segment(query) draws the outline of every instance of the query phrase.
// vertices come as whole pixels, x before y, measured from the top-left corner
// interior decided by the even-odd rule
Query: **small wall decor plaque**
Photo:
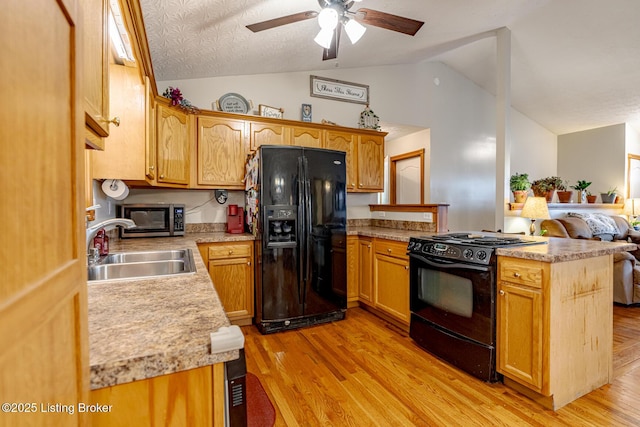
[[[369,86],[316,76],[310,75],[310,96],[315,97],[338,100],[341,101],[365,104],[369,104]]]
[[[264,117],[275,118],[283,118],[283,116],[284,110],[281,108],[277,108],[259,104],[259,115]]]
[[[311,104],[302,104],[301,111],[301,120],[304,122],[311,122],[312,120],[312,108]]]

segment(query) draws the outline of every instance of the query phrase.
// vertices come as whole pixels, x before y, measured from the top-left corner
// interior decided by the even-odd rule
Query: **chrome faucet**
[[[112,218],[100,222],[91,226],[86,228],[86,242],[87,254],[90,254],[89,247],[93,239],[96,235],[100,229],[104,228],[107,229],[107,228],[111,229],[117,226],[121,226],[127,228],[133,228],[136,226],[135,222],[130,219],[118,218]]]

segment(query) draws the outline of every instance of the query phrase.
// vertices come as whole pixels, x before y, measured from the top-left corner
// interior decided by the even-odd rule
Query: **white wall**
[[[625,196],[626,183],[625,179],[626,157],[625,124],[615,125],[562,135],[558,136],[558,176],[569,181],[572,186],[578,180],[585,180],[593,182],[588,189],[593,195],[606,192],[611,188],[617,187],[618,194]]]
[[[314,75],[370,85],[370,106],[384,122],[422,127],[431,129],[431,154],[430,197],[427,203],[449,203],[449,228],[471,230],[493,227],[495,214],[495,108],[495,97],[440,62],[424,62],[415,64],[275,74],[252,75],[158,82],[158,89],[161,94],[167,86],[179,87],[185,97],[197,106],[208,109],[213,101],[228,92],[236,92],[253,101],[255,110],[262,104],[285,108],[284,118],[299,120],[301,103],[310,103],[313,107],[313,121],[329,120],[342,125],[356,127],[363,105],[309,97],[309,76]],[[515,124],[511,133],[515,141],[528,139],[532,128],[535,134],[545,134],[547,138],[539,143],[545,147],[556,143],[542,127],[523,116]],[[361,195],[351,194],[348,198],[348,215],[349,219],[371,217],[367,205],[377,203],[377,195]]]

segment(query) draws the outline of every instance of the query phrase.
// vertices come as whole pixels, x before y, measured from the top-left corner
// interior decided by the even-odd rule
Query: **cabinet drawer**
[[[542,288],[543,274],[543,269],[541,263],[537,261],[524,260],[509,258],[511,259],[499,259],[499,280],[528,286],[538,288]]]
[[[380,254],[384,254],[389,256],[407,259],[408,258],[407,251],[407,243],[385,240],[376,240],[374,244],[375,252]]]
[[[213,245],[209,247],[208,256],[209,259],[231,258],[240,257],[247,257],[252,255],[251,244],[222,244],[218,245]]]

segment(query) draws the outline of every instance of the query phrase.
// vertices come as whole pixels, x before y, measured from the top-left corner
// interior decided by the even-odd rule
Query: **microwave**
[[[137,226],[130,229],[120,228],[120,238],[165,237],[184,236],[185,232],[185,224],[184,220],[185,212],[185,206],[181,204],[125,204],[121,205],[117,205],[116,213],[118,218],[125,218],[133,220]]]

